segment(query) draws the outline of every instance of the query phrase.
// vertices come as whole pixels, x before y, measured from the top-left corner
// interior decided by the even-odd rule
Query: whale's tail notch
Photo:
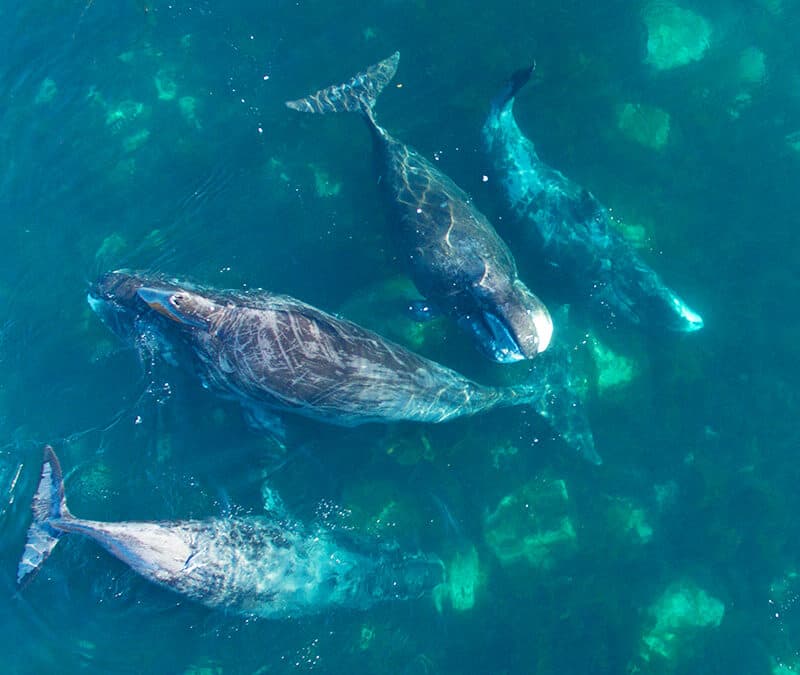
[[[18,566],[17,583],[21,583],[40,568],[57,544],[62,532],[51,524],[55,520],[65,521],[74,519],[67,507],[63,483],[63,476],[59,461],[52,447],[48,445],[44,447],[44,456],[39,484],[32,501],[33,520],[28,530],[26,544]]]
[[[378,96],[395,75],[398,66],[400,54],[396,53],[358,73],[346,82],[329,86],[303,98],[286,102],[287,107],[301,112],[321,114],[340,112],[361,112],[372,119],[372,109]]]

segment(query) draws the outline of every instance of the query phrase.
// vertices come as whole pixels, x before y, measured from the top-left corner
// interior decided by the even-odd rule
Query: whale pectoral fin
[[[247,423],[254,429],[268,433],[281,447],[285,448],[285,444],[287,433],[284,422],[277,414],[266,411],[263,407],[243,403],[242,405]]]
[[[418,322],[427,322],[433,320],[442,316],[442,312],[426,300],[416,300],[408,303],[407,310],[411,317]]]

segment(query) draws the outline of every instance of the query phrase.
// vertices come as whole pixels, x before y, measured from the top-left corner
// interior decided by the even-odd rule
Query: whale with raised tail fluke
[[[467,194],[415,150],[394,138],[377,123],[373,108],[377,97],[394,76],[399,62],[398,52],[342,83],[327,87],[307,97],[285,103],[289,108],[308,113],[356,112],[362,115],[370,128],[383,168],[381,184],[396,217],[402,248],[414,283],[433,308],[455,320],[472,338],[478,349],[497,362],[506,363],[533,358],[548,347],[552,334],[552,321],[546,307],[519,278],[513,256],[486,217],[475,207]]]
[[[703,327],[703,319],[685,303],[634,250],[612,225],[609,211],[588,191],[542,161],[533,144],[518,127],[513,111],[516,95],[529,80],[534,67],[526,67],[515,72],[492,102],[482,133],[484,145],[495,179],[492,183],[500,186],[508,209],[519,230],[518,236],[539,269],[544,264],[558,272],[559,283],[566,282],[575,291],[572,300],[585,302],[609,321],[619,317],[648,329],[664,329],[690,333]]]
[[[206,606],[247,615],[278,619],[313,614],[339,608],[366,609],[380,602],[419,598],[443,581],[444,566],[437,557],[376,549],[374,553],[355,552],[322,528],[311,531],[287,518],[257,517],[153,522],[143,521],[108,522],[79,519],[71,514],[67,507],[60,464],[51,446],[45,448],[40,482],[32,502],[33,519],[18,568],[17,581],[22,585],[40,568],[64,534],[79,534],[92,540],[148,580]]]

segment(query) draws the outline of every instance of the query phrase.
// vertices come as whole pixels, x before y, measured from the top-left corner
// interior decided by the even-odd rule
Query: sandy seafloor
[[[640,2],[461,2],[429,0],[354,2],[32,2],[0,5],[0,594],[0,660],[3,672],[326,673],[787,673],[800,671],[798,440],[800,89],[797,4],[786,0],[680,4],[690,15]],[[237,407],[204,391],[193,378],[160,362],[144,365],[100,323],[85,301],[88,282],[104,270],[126,267],[157,270],[220,287],[264,287],[412,339],[411,347],[485,382],[501,382],[508,372],[480,360],[462,335],[441,323],[417,331],[402,322],[402,269],[372,163],[369,134],[355,116],[304,118],[285,108],[282,102],[343,78],[396,50],[402,54],[398,77],[378,101],[377,114],[388,129],[438,163],[504,231],[478,136],[490,99],[509,72],[536,59],[536,83],[519,96],[516,116],[545,159],[593,191],[619,218],[646,258],[705,318],[706,328],[692,335],[649,334],[626,325],[604,325],[577,306],[572,313],[575,344],[588,343],[576,364],[588,386],[588,408],[603,466],[582,463],[533,415],[512,409],[436,427],[339,429],[295,420],[298,443],[276,467],[274,446],[248,426]],[[261,513],[266,475],[298,519],[441,556],[452,569],[467,569],[457,601],[425,598],[289,621],[265,621],[206,610],[143,581],[91,542],[67,538],[24,592],[17,593],[14,579],[44,442],[53,443],[63,459],[72,511],[96,519],[169,519]],[[701,17],[681,40],[708,38],[694,61],[662,70],[648,56],[647,16]],[[515,249],[523,276],[534,284],[538,261]],[[594,343],[618,356],[610,365],[592,357]],[[558,288],[535,288],[546,301],[558,299]]]

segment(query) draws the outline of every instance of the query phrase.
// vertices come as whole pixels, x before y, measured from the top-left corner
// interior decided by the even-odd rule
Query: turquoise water
[[[5,599],[0,610],[0,645],[4,672],[100,672],[663,673],[762,673],[800,671],[800,547],[797,543],[797,296],[800,87],[796,42],[800,13],[789,1],[680,4],[706,20],[709,48],[690,63],[662,71],[648,58],[646,4],[405,2],[343,3],[7,3],[0,8],[0,219],[0,364],[0,556]],[[265,287],[347,315],[483,382],[502,382],[509,370],[480,361],[464,337],[441,322],[416,332],[399,317],[406,288],[363,123],[354,117],[302,118],[282,103],[344,78],[397,49],[403,54],[397,79],[376,106],[381,122],[451,176],[504,231],[478,136],[491,98],[508,73],[536,58],[538,81],[517,100],[516,117],[546,160],[592,190],[640,240],[641,254],[704,316],[706,327],[696,335],[650,335],[631,327],[606,328],[576,307],[572,331],[602,467],[582,463],[530,414],[512,409],[436,427],[340,429],[294,420],[299,439],[285,457],[230,404],[204,391],[193,378],[159,361],[143,364],[103,326],[86,303],[87,284],[103,271],[125,267],[162,271],[222,288]],[[89,541],[66,538],[30,585],[18,593],[14,582],[44,442],[53,443],[63,462],[72,511],[104,520],[195,518],[264,512],[263,486],[276,488],[296,517],[373,541],[436,553],[455,571],[458,561],[478,562],[460,601],[426,598],[290,621],[264,621],[207,610],[145,582]],[[547,302],[559,289],[536,287],[537,262],[514,250],[523,275]],[[594,344],[618,355],[609,373]]]

